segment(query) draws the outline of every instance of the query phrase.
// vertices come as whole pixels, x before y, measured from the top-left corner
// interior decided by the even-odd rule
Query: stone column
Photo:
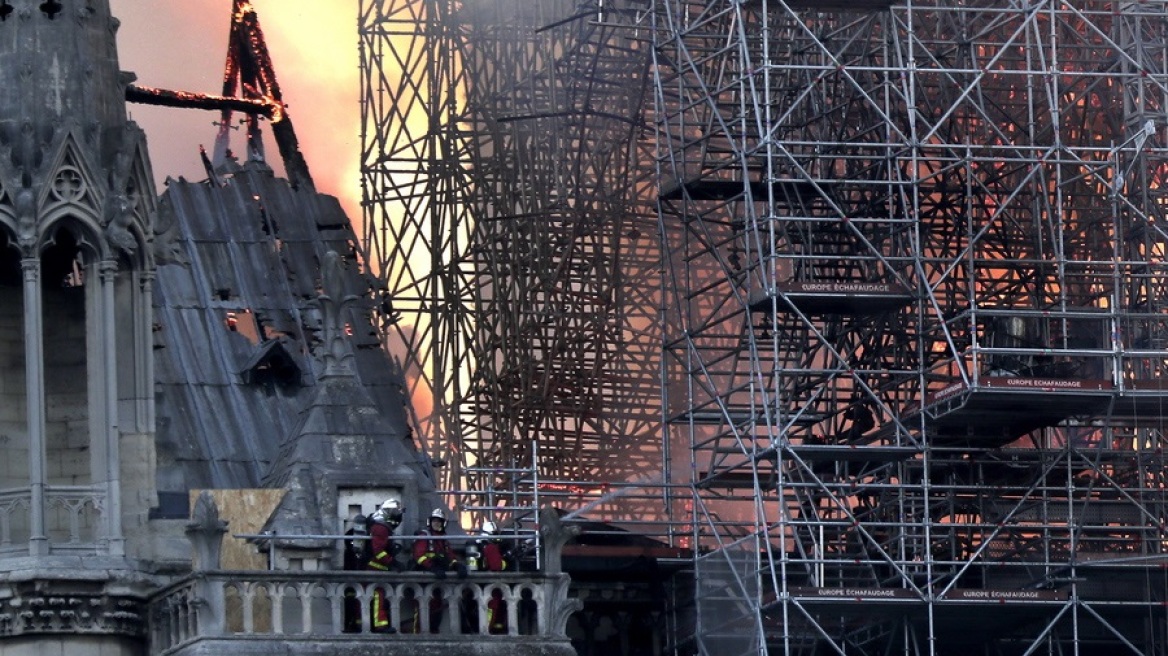
[[[98,312],[101,328],[101,347],[103,354],[99,360],[104,372],[103,391],[105,422],[103,427],[105,445],[106,508],[107,548],[111,555],[124,555],[124,539],[122,533],[120,474],[120,454],[118,412],[116,323],[115,285],[118,268],[116,262],[107,260],[100,263],[98,268],[101,288]]]
[[[139,432],[152,433],[155,426],[153,332],[153,304],[152,285],[155,277],[153,272],[138,272],[137,298],[134,306],[137,319],[135,341],[137,368],[137,384]]]
[[[45,530],[45,433],[46,427],[43,348],[43,327],[40,259],[35,257],[22,259],[24,306],[24,337],[30,496],[30,536],[29,553],[33,556],[48,555],[49,545]]]

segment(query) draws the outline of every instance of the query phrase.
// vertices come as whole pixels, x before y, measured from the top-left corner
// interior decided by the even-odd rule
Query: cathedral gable
[[[122,152],[127,154],[129,167],[122,180],[111,180],[111,190],[120,190],[127,201],[134,231],[140,240],[147,242],[153,239],[154,219],[157,209],[157,202],[149,165],[149,159],[144,136],[137,128],[127,127],[122,145]]]
[[[8,191],[2,176],[0,176],[0,223],[5,224],[11,224],[15,217],[12,211],[13,199],[11,195]]]
[[[47,174],[42,178],[45,182],[39,195],[40,216],[44,219],[54,219],[64,209],[82,210],[83,214],[89,216],[97,216],[102,193],[96,182],[92,166],[84,154],[84,150],[70,132],[63,137],[55,150],[51,166],[47,168]]]

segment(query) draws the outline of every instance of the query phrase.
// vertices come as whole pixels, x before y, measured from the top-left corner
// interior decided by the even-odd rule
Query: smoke
[[[339,197],[351,220],[359,223],[359,83],[356,3],[346,0],[252,0],[265,36],[288,111],[318,190]],[[121,69],[136,74],[138,84],[168,89],[210,93],[221,93],[232,0],[184,0],[180,2],[159,2],[151,0],[110,0],[111,11],[122,22],[117,37]],[[130,117],[146,131],[158,189],[167,176],[199,180],[205,178],[198,151],[200,143],[210,148],[215,136],[218,113],[130,104]],[[266,146],[268,162],[281,174],[283,169],[274,142]],[[244,153],[242,132],[232,143],[236,152]]]

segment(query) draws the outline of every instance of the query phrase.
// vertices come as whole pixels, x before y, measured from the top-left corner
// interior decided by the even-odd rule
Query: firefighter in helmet
[[[419,532],[418,537],[414,542],[412,552],[414,567],[419,570],[432,572],[437,579],[444,579],[448,570],[455,570],[460,579],[467,577],[467,567],[459,559],[446,536],[446,526],[447,522],[445,512],[440,508],[436,508],[428,518],[427,527]],[[444,614],[447,599],[442,596],[442,591],[435,588],[429,601],[429,629],[431,633],[438,633]]]
[[[500,572],[505,571],[510,572],[516,569],[515,559],[512,548],[502,538],[497,524],[493,521],[485,521],[482,527],[482,537],[478,545],[482,565],[481,569],[488,571]]]
[[[402,522],[403,514],[400,502],[395,499],[388,499],[369,518],[370,551],[366,569],[383,572],[401,571],[402,567],[397,561],[396,557],[402,546],[391,538]],[[372,603],[372,627],[375,632],[394,633],[395,629],[390,622],[390,615],[383,588],[377,588],[374,592]]]
[[[467,570],[464,564],[460,562],[446,535],[447,521],[444,510],[437,508],[431,514],[426,528],[419,532],[419,538],[414,542],[413,549],[414,564],[416,569],[433,573],[439,579],[445,578],[447,570],[455,570],[460,578],[466,577]]]

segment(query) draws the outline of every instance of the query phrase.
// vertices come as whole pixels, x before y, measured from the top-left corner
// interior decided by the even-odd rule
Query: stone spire
[[[323,367],[316,387],[294,430],[283,443],[263,482],[265,487],[284,488],[287,492],[264,526],[264,531],[284,535],[326,534],[335,530],[338,488],[398,489],[407,508],[431,508],[440,503],[429,480],[418,470],[418,461],[408,448],[408,435],[381,412],[359,378],[345,327],[345,313],[349,306],[365,299],[346,292],[348,278],[338,254],[329,250],[321,262],[321,290],[317,301],[321,309],[323,339],[318,351]],[[316,543],[299,540],[280,545],[287,549],[331,549],[331,542]]]
[[[321,378],[325,379],[340,376],[355,376],[352,350],[346,335],[344,312],[348,307],[361,300],[358,296],[345,293],[345,277],[339,255],[334,251],[328,251],[325,255],[321,266],[322,292],[318,299],[322,314],[323,341],[321,355],[324,366]]]
[[[125,92],[134,76],[119,71],[115,37],[119,22],[111,15],[108,0],[5,0],[0,6],[0,125],[0,213],[11,212],[18,228],[17,240],[26,256],[34,255],[52,221],[64,213],[91,224],[105,238],[93,246],[104,258],[118,252],[138,254],[151,238],[155,200],[143,133],[126,119]]]
[[[12,10],[0,23],[0,33],[9,32],[0,42],[0,86],[17,91],[0,94],[0,123],[19,128],[29,125],[34,133],[20,145],[26,148],[29,141],[44,140],[45,132],[69,121],[75,122],[96,139],[103,130],[121,130],[125,122],[125,87],[129,82],[119,71],[115,39],[119,23],[110,13],[108,0],[66,0],[54,3],[41,0],[6,0]],[[33,153],[20,152],[22,160]]]
[[[153,441],[153,398],[151,297],[153,228],[157,205],[144,133],[126,118],[125,93],[132,76],[119,71],[115,37],[119,23],[111,14],[108,0],[0,0],[0,236],[8,246],[6,257],[18,262],[21,279],[5,281],[5,295],[20,296],[25,318],[20,332],[0,339],[16,339],[24,351],[20,369],[3,373],[24,381],[23,400],[26,409],[19,433],[30,459],[27,476],[5,481],[7,488],[28,481],[31,555],[51,555],[59,528],[48,509],[56,486],[86,485],[95,490],[94,508],[99,508],[97,551],[118,557],[125,555],[125,527],[143,523],[152,498],[152,475],[145,470],[123,490],[121,449]],[[135,453],[126,460],[142,461]]]
[[[125,92],[131,76],[119,72],[115,39],[118,23],[110,14],[109,0],[0,0],[0,241],[0,265],[11,274],[0,278],[0,306],[23,313],[21,320],[0,326],[0,342],[9,345],[2,371],[6,408],[6,453],[17,459],[0,474],[0,484],[13,498],[5,525],[22,527],[0,559],[0,598],[28,607],[52,606],[55,598],[72,600],[53,613],[59,620],[26,622],[0,635],[0,653],[55,648],[86,653],[130,653],[124,645],[145,643],[145,604],[155,585],[140,564],[155,554],[148,513],[157,502],[155,494],[152,341],[153,219],[156,203],[144,134],[126,118]],[[17,616],[22,612],[6,606],[0,616]],[[63,497],[77,511],[60,512]],[[30,601],[24,590],[35,590],[42,598]],[[100,626],[91,621],[99,616],[112,620]]]

